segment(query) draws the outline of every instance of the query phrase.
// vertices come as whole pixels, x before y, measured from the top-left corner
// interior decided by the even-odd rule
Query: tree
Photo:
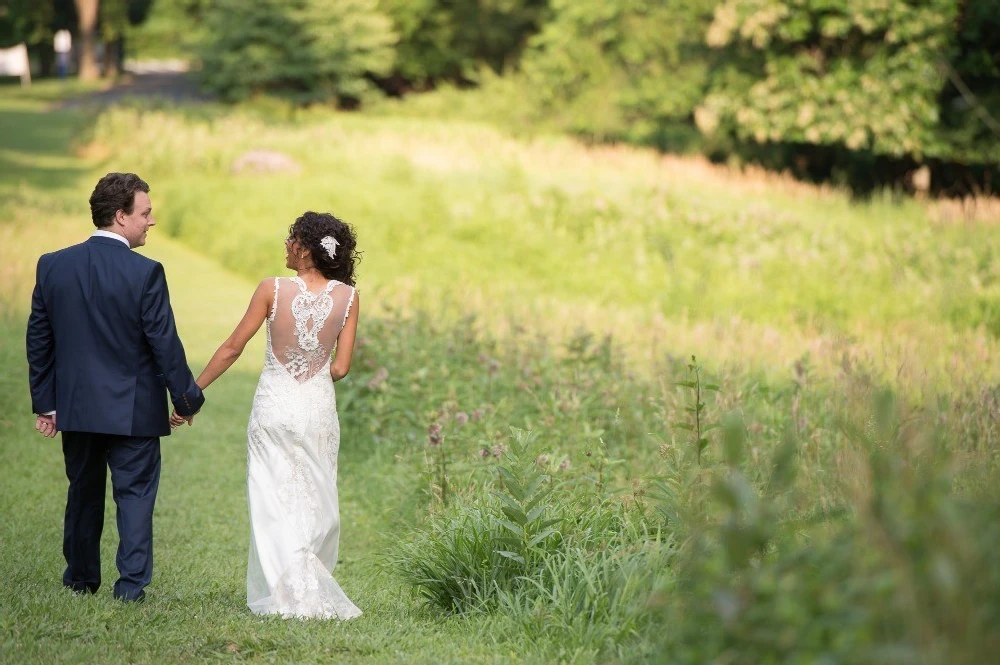
[[[537,32],[547,15],[549,0],[479,0],[475,2],[449,2],[457,28],[455,32],[455,47],[459,52],[470,54],[475,61],[485,64],[498,74],[503,74],[511,69],[518,59],[530,36]]]
[[[101,0],[99,13],[100,39],[103,45],[103,72],[105,77],[114,77],[121,71],[124,46],[125,32],[129,23],[130,7],[133,3],[128,0]]]
[[[883,185],[898,185],[922,163],[935,170],[934,180],[989,179],[990,169],[996,171],[999,131],[990,130],[988,108],[1000,108],[996,94],[1000,56],[997,46],[997,0],[802,0],[791,4],[774,0],[726,0],[717,7],[705,39],[720,52],[722,65],[713,75],[709,93],[695,115],[699,128],[708,135],[730,135],[758,147],[755,154],[779,166],[798,162],[811,176],[824,178],[836,173],[858,193]],[[981,95],[962,89],[967,75]],[[957,163],[974,166],[959,173],[952,167]]]
[[[6,48],[21,43],[34,44],[52,36],[51,26],[54,14],[54,8],[51,2],[36,2],[32,0],[0,0],[0,48]]]
[[[966,164],[1000,164],[1000,0],[969,0],[961,4],[961,12],[952,49],[937,61],[937,65],[948,80],[939,97],[940,117],[937,143],[928,151],[931,156]]]
[[[473,72],[471,56],[462,53],[455,48],[456,24],[454,14],[439,0],[380,0],[379,6],[391,19],[398,37],[393,81],[386,86],[396,91],[411,87],[424,88],[439,80],[460,80],[469,77]]]
[[[692,113],[705,95],[714,56],[701,39],[711,20],[713,1],[698,0],[666,0],[658,3],[641,0],[552,0],[553,17],[531,41],[521,66],[545,111],[563,116],[561,123],[572,131],[597,138],[622,138],[635,142],[653,143],[666,148],[683,148],[697,134],[692,129]]]
[[[371,86],[368,75],[386,75],[392,67],[396,37],[389,19],[377,9],[377,0],[259,0],[250,4],[237,0],[220,0],[207,11],[206,39],[201,46],[202,67],[201,76],[206,85],[228,99],[237,101],[258,93],[277,94],[301,103],[336,98],[345,103],[355,103]]]
[[[457,2],[453,0],[380,0],[379,7],[392,18],[398,37],[394,87],[401,88],[403,82],[415,87],[426,87],[443,80],[465,83],[475,80],[481,66],[485,66],[500,74],[510,70],[519,60],[529,38],[539,30],[548,14],[548,0],[479,0],[475,2]]]
[[[79,78],[88,81],[98,80],[100,74],[96,58],[97,28],[99,0],[73,0],[79,21],[78,26],[77,38],[79,45]]]
[[[75,29],[77,21],[72,0],[0,0],[0,49],[24,42],[28,45],[30,58],[37,58],[40,64],[42,77],[50,75],[54,61],[53,39],[56,29]]]
[[[950,50],[958,13],[958,0],[804,0],[795,4],[769,0],[726,0],[717,8],[706,38],[710,46],[726,50],[725,66],[714,78],[711,91],[698,113],[699,127],[708,134],[721,127],[735,132],[741,138],[763,143],[780,142],[843,146],[852,151],[871,150],[874,154],[921,157],[934,147],[934,135],[939,117],[938,96],[946,81],[937,64],[938,54]]]
[[[215,0],[142,0],[148,15],[140,16],[134,0],[131,1],[129,15],[129,25],[138,27],[126,31],[130,54],[140,57],[172,57],[188,58],[201,38],[206,13]]]

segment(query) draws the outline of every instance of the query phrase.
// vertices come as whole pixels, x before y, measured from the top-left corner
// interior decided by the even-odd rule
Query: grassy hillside
[[[0,654],[5,662],[356,662],[360,663],[875,662],[979,663],[996,650],[1000,571],[997,567],[998,360],[994,313],[999,261],[986,226],[937,227],[915,203],[852,206],[838,193],[724,174],[705,165],[617,149],[589,150],[560,138],[519,141],[482,126],[254,108],[43,110],[56,91],[0,98],[0,205],[0,559]],[[245,611],[245,427],[262,353],[260,339],[209,393],[209,405],[194,423],[163,442],[164,470],[156,516],[156,571],[147,604],[125,607],[102,594],[80,599],[60,590],[60,535],[65,486],[59,445],[32,432],[22,334],[35,257],[90,233],[86,198],[98,176],[109,170],[136,170],[150,181],[157,223],[145,252],[165,263],[180,330],[196,371],[239,319],[257,279],[279,273],[286,226],[305,208],[333,210],[357,225],[363,250],[361,338],[354,370],[337,388],[343,440],[339,481],[343,527],[338,579],[366,616],[346,624],[259,619]],[[302,164],[298,175],[233,175],[229,166],[246,149],[279,149]],[[106,587],[113,581],[114,515],[109,493],[103,555]],[[552,492],[520,513],[535,479],[535,490]],[[706,362],[697,375],[686,366],[693,352]],[[703,446],[686,426],[705,429]]]
[[[1000,332],[1000,261],[989,224],[935,225],[920,204],[885,200],[857,206],[837,192],[731,175],[696,160],[679,160],[623,148],[588,149],[562,138],[513,139],[483,125],[303,112],[287,119],[278,108],[236,111],[202,107],[188,112],[135,108],[113,110],[97,119],[91,148],[118,168],[139,171],[152,183],[162,231],[251,279],[281,270],[281,240],[289,223],[306,208],[330,210],[357,224],[365,255],[361,275],[375,302],[429,310],[453,320],[469,315],[482,316],[494,331],[516,324],[564,335],[580,327],[620,338],[633,356],[648,360],[670,353],[694,352],[720,362],[739,362],[782,375],[805,353],[823,371],[838,367],[844,354],[878,365],[888,377],[902,370],[908,381],[993,382],[1000,374],[996,351]],[[277,150],[298,161],[301,172],[275,175],[233,175],[231,165],[250,149]]]

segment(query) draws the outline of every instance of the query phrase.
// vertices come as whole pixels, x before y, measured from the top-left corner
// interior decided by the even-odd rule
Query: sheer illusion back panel
[[[310,292],[302,278],[276,278],[274,304],[268,323],[271,351],[276,359],[296,381],[303,382],[328,369],[331,357],[337,338],[342,330],[354,298],[355,288],[335,280],[329,282],[320,291]]]

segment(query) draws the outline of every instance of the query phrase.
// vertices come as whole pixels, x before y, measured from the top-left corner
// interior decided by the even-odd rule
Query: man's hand
[[[50,415],[37,415],[35,429],[44,436],[48,438],[53,438],[57,435],[56,418],[56,414],[52,414]]]
[[[170,425],[172,429],[176,429],[182,425],[186,422],[190,427],[193,423],[194,415],[187,417],[179,415],[175,410],[170,417]]]

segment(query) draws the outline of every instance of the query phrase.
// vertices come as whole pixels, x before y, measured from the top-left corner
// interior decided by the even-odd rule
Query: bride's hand
[[[179,415],[175,410],[170,417],[170,425],[172,429],[176,429],[182,425],[186,422],[190,425],[193,418],[189,419]]]

